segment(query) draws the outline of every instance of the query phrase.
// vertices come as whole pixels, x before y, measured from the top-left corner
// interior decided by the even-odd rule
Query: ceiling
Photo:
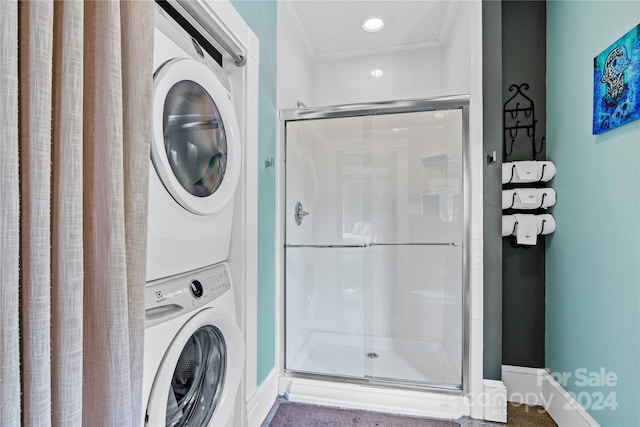
[[[344,56],[372,51],[385,51],[423,47],[440,46],[445,42],[457,10],[458,0],[444,1],[436,0],[299,0],[292,0],[289,4],[303,36],[312,56],[319,59],[326,57]],[[385,22],[383,30],[373,33],[367,33],[362,28],[363,21],[373,17],[382,18]]]

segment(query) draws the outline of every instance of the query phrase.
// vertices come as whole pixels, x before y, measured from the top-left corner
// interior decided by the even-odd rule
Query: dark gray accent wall
[[[539,236],[538,245],[528,248],[515,248],[511,246],[511,239],[502,239],[502,278],[503,282],[502,305],[503,326],[502,335],[502,364],[540,368],[544,367],[545,287],[545,239]],[[507,90],[511,84],[529,83],[530,88],[527,94],[534,101],[536,118],[539,120],[536,129],[537,144],[546,132],[546,117],[545,113],[546,99],[546,1],[502,1],[502,95],[504,103],[513,94]],[[520,141],[514,148],[511,160],[531,160],[531,146]],[[537,159],[545,159],[544,152]]]
[[[483,362],[484,379],[501,380],[502,350],[502,266],[501,209],[501,169],[502,147],[502,25],[501,17],[502,11],[501,1],[482,0],[483,30],[483,141],[485,158],[496,151],[496,162],[485,161],[483,172],[484,199],[483,204],[484,276],[484,341]]]

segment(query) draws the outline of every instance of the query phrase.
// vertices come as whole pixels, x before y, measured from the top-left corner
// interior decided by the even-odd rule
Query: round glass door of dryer
[[[177,361],[173,374],[167,400],[166,413],[166,426],[208,426],[218,404],[225,378],[226,360],[226,345],[220,330],[210,325],[199,328],[187,341]]]
[[[228,93],[213,71],[204,64],[192,59],[181,58],[169,61],[160,67],[154,76],[153,111],[151,154],[152,163],[165,188],[182,207],[195,214],[208,215],[221,209],[232,199],[239,179],[240,165],[240,140],[238,127],[232,104]]]
[[[175,84],[169,91],[165,100],[163,119],[163,129],[165,149],[172,170],[178,181],[189,193],[199,197],[205,197],[214,193],[220,186],[225,174],[227,162],[227,147],[224,123],[215,102],[204,88],[197,83],[189,80],[184,80]]]

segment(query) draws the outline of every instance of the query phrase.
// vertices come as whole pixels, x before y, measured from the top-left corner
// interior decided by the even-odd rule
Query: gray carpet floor
[[[399,426],[406,427],[461,427],[458,422],[389,414],[359,410],[345,409],[283,401],[279,405],[268,425],[270,427],[395,427]]]

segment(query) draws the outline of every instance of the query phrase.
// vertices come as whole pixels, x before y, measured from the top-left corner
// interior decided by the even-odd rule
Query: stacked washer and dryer
[[[227,262],[230,247],[235,193],[241,166],[241,143],[237,121],[232,106],[229,81],[222,68],[192,36],[156,4],[155,25],[151,158],[149,188],[147,270],[147,283],[145,291],[145,347],[143,389],[145,426],[229,426],[234,424],[235,407],[244,367],[244,346],[242,334],[237,324],[234,291]]]

